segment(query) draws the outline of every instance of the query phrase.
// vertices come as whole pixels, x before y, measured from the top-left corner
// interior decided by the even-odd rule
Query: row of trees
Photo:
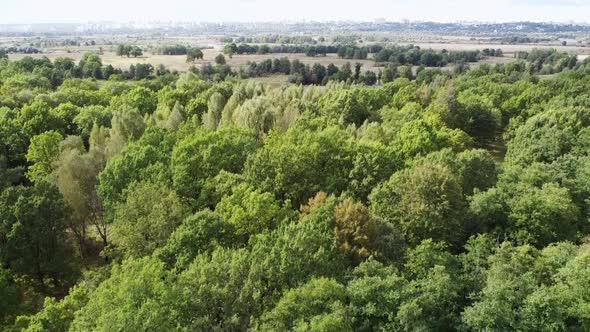
[[[43,52],[39,49],[34,47],[20,47],[13,46],[9,47],[6,47],[0,48],[0,53],[5,54],[15,53],[22,54],[37,54]]]
[[[467,63],[480,61],[483,53],[479,51],[449,51],[445,50],[437,51],[430,49],[423,49],[417,46],[410,45],[406,46],[396,46],[384,48],[376,54],[374,58],[377,63],[393,63],[401,65],[421,65],[429,67],[442,67],[452,63]]]
[[[121,56],[125,56],[129,57],[132,56],[136,58],[139,57],[143,55],[143,51],[140,47],[131,45],[120,44],[122,45],[118,45],[116,51],[116,55]]]
[[[0,214],[0,325],[6,331],[289,330],[368,331],[380,330],[429,331],[553,331],[588,330],[589,280],[590,159],[587,153],[590,122],[590,59],[555,77],[539,80],[523,62],[497,66],[483,65],[454,76],[424,68],[420,79],[409,80],[400,68],[393,81],[375,87],[333,82],[323,87],[294,85],[276,88],[252,81],[213,81],[206,75],[165,73],[142,80],[67,78],[52,87],[49,78],[61,71],[62,61],[0,59]],[[210,66],[221,72],[227,65]]]
[[[186,55],[188,52],[190,48],[184,45],[177,44],[175,45],[168,45],[160,47],[157,52],[160,54],[167,55]]]
[[[234,37],[236,38],[228,37],[224,37],[220,40],[225,43],[256,43],[279,44],[315,44],[319,41],[321,42],[325,41],[323,37],[318,38],[318,40],[311,36],[303,35],[289,35],[270,34],[266,35],[244,36]]]
[[[311,66],[304,64],[296,59],[292,61],[285,57],[282,58],[268,59],[259,63],[253,62],[249,62],[246,67],[239,72],[240,77],[258,77],[273,74],[280,74],[289,75],[289,82],[299,84],[310,85],[308,84],[325,85],[330,81],[343,82],[352,82],[361,83],[367,85],[373,85],[377,83],[377,75],[375,72],[368,70],[363,73],[361,72],[362,64],[356,63],[353,69],[350,63],[345,64],[340,68],[333,64],[325,66],[317,62]]]
[[[330,53],[337,53],[339,46],[303,45],[277,45],[273,46],[265,45],[257,45],[241,44],[237,45],[233,43],[225,45],[224,49],[224,53],[229,55],[238,54],[258,54],[281,53],[300,53],[305,54],[308,56],[325,56]]]
[[[7,86],[12,86],[13,92],[17,93],[20,86],[29,79],[18,72],[23,71],[33,74],[38,81],[36,84],[39,88],[47,86],[56,87],[60,85],[64,80],[74,78],[111,79],[145,79],[170,73],[171,72],[161,65],[155,68],[150,64],[143,64],[141,63],[130,65],[129,69],[124,70],[116,68],[111,65],[103,65],[102,60],[97,54],[87,52],[77,64],[72,59],[66,58],[58,58],[52,62],[46,58],[34,59],[30,57],[26,57],[18,62],[9,62],[8,69],[16,74],[8,80]]]
[[[377,53],[384,48],[380,45],[374,45],[362,47],[346,45],[276,45],[272,46],[266,45],[255,45],[230,43],[224,46],[224,53],[229,55],[238,54],[258,54],[281,53],[299,53],[306,54],[306,56],[325,56],[328,54],[337,54],[339,57],[347,59],[366,59],[369,53]]]
[[[186,55],[186,61],[190,63],[198,60],[202,60],[204,56],[203,52],[200,48],[192,47],[178,44],[176,45],[170,45],[164,46],[158,49],[157,53],[165,55]]]
[[[501,57],[503,56],[503,52],[502,49],[484,48],[482,51],[482,55],[484,56],[497,57]]]
[[[381,63],[389,62],[401,65],[422,65],[432,67],[443,67],[450,63],[458,63],[463,62],[467,63],[480,61],[483,56],[503,56],[502,49],[485,49],[482,51],[456,51],[450,52],[445,50],[439,51],[435,51],[430,49],[424,50],[417,46],[410,45],[406,46],[383,47],[380,43],[361,47],[352,45],[282,45],[276,46],[240,44],[231,43],[224,46],[224,53],[229,55],[238,54],[257,54],[280,53],[303,53],[309,56],[326,56],[326,54],[336,54],[341,58],[358,60],[367,58],[369,54],[375,54],[375,61]]]
[[[529,52],[521,51],[515,53],[515,58],[525,60],[531,64],[531,70],[536,73],[543,74],[552,74],[561,72],[567,69],[574,69],[577,63],[577,55],[564,52],[559,52],[555,49],[535,49]]]

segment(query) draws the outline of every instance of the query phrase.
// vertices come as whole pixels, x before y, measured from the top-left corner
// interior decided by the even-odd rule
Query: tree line
[[[158,54],[167,55],[186,55],[188,51],[189,47],[188,47],[184,45],[177,44],[175,45],[167,45],[163,46],[158,49]]]
[[[257,43],[280,44],[315,44],[319,41],[322,42],[326,40],[322,37],[318,38],[318,40],[310,36],[298,35],[290,35],[270,34],[265,35],[246,36],[232,37],[225,37],[221,38],[221,42],[228,43]]]
[[[448,64],[461,63],[471,63],[479,61],[484,56],[502,56],[502,51],[498,52],[494,51],[494,55],[492,55],[489,49],[484,55],[480,50],[472,51],[451,51],[443,50],[437,51],[430,49],[423,49],[418,46],[409,45],[407,46],[397,46],[384,48],[373,57],[377,63],[396,63],[402,65],[411,65],[433,67],[443,67]]]
[[[224,49],[224,53],[229,55],[238,54],[258,54],[281,53],[297,53],[306,54],[306,56],[325,56],[328,54],[338,54],[339,57],[347,59],[366,59],[369,53],[378,53],[383,47],[380,45],[375,45],[359,47],[352,45],[266,45],[252,45],[243,43],[241,44],[230,43],[225,45]]]
[[[18,47],[13,46],[9,47],[4,47],[0,48],[0,54],[11,54],[9,53],[18,54],[36,54],[41,53],[43,52],[39,49],[34,47]]]
[[[555,49],[533,49],[531,52],[521,51],[515,53],[515,58],[524,60],[531,64],[531,70],[537,73],[544,74],[552,74],[561,72],[565,70],[575,68],[578,60],[577,55],[564,52],[560,52]]]
[[[458,63],[463,62],[467,63],[480,61],[483,57],[502,57],[503,53],[501,49],[491,49],[487,48],[481,51],[449,51],[445,50],[437,51],[430,49],[423,49],[417,46],[410,45],[406,46],[384,46],[380,44],[373,44],[366,46],[360,46],[343,44],[327,45],[257,45],[229,43],[224,46],[224,54],[230,55],[237,54],[259,54],[282,53],[300,53],[309,56],[325,56],[328,54],[337,54],[339,58],[359,60],[367,59],[369,54],[374,54],[375,61],[379,63],[396,63],[399,65],[414,65],[418,66],[422,65],[432,67],[443,67],[451,63]]]
[[[349,63],[344,64],[341,68],[333,64],[325,66],[319,63],[311,65],[307,65],[296,59],[291,61],[286,57],[281,58],[267,59],[258,63],[254,62],[249,62],[245,67],[238,71],[238,75],[245,78],[252,77],[258,77],[273,74],[280,74],[289,75],[288,81],[292,83],[299,84],[308,85],[312,84],[317,85],[326,85],[329,81],[344,82],[352,82],[361,83],[367,85],[373,85],[377,83],[377,75],[372,71],[368,70],[363,73],[361,72],[362,64],[358,63],[354,64],[354,67]]]

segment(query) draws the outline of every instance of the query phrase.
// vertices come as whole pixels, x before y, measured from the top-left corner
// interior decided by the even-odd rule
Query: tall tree
[[[58,189],[53,185],[45,181],[40,181],[32,187],[10,187],[0,195],[0,236],[3,240],[0,245],[0,260],[16,274],[31,278],[41,290],[46,291],[54,287],[59,290],[64,286],[64,282],[73,277],[72,262],[74,262],[67,234],[67,207]]]

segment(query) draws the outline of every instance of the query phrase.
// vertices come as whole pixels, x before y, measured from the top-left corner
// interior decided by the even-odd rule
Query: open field
[[[105,65],[112,65],[117,68],[123,69],[127,69],[130,65],[140,63],[149,63],[154,66],[163,65],[172,70],[176,70],[182,72],[186,71],[193,65],[198,67],[205,63],[214,63],[214,57],[221,52],[217,49],[207,49],[203,51],[205,55],[203,60],[198,60],[193,63],[186,63],[186,56],[182,55],[175,56],[171,55],[162,55],[146,53],[142,57],[130,58],[118,56],[114,52],[108,51],[103,53],[101,57]],[[311,65],[319,63],[325,66],[332,63],[338,66],[341,66],[347,63],[359,63],[363,64],[363,70],[367,70],[378,71],[380,67],[376,66],[373,60],[352,60],[339,58],[334,54],[330,54],[324,57],[309,57],[302,54],[290,54],[274,53],[276,54],[252,55],[234,55],[231,59],[226,56],[226,62],[234,68],[244,67],[249,62],[259,62],[268,59],[287,57],[291,60],[298,59],[303,63]],[[30,54],[10,54],[9,58],[13,60],[21,59],[26,56],[37,58],[47,57],[51,60],[61,57],[66,57],[71,58],[75,61],[79,61],[87,50],[72,51],[68,52],[64,50],[56,50],[50,53]],[[504,57],[489,57],[473,65],[478,65],[484,63],[499,64],[508,63],[514,60],[513,54],[506,53]],[[582,60],[590,56],[589,50],[583,50],[585,54],[578,54],[578,58]],[[511,48],[512,50],[524,50],[516,48]],[[462,48],[466,50],[473,48]]]
[[[193,65],[198,67],[204,64],[214,62],[215,55],[221,54],[224,44],[220,42],[219,36],[175,37],[168,37],[136,38],[127,38],[123,37],[113,38],[102,37],[94,38],[96,45],[90,46],[68,46],[42,47],[43,53],[29,55],[36,58],[46,57],[52,60],[59,57],[69,57],[76,61],[80,60],[85,52],[102,52],[101,57],[105,65],[109,64],[121,69],[127,69],[130,65],[140,63],[149,63],[154,66],[163,65],[172,70],[186,71]],[[480,50],[487,48],[502,49],[505,57],[490,57],[483,60],[478,63],[507,63],[514,60],[514,53],[521,51],[530,51],[536,48],[554,48],[561,52],[576,53],[581,61],[590,55],[590,47],[579,45],[564,46],[551,42],[532,44],[508,44],[494,43],[484,39],[472,40],[465,37],[457,37],[439,36],[439,38],[423,39],[417,38],[413,40],[405,39],[398,40],[399,45],[405,45],[412,44],[425,49],[457,51]],[[340,67],[346,63],[361,63],[364,70],[378,71],[380,67],[376,67],[370,56],[368,60],[357,60],[341,59],[334,54],[330,54],[324,57],[309,57],[302,54],[288,54],[274,53],[272,54],[234,55],[231,59],[226,56],[227,63],[236,69],[247,65],[248,62],[259,62],[268,59],[287,57],[291,60],[297,59],[303,63],[311,65],[319,63],[325,66],[332,63]],[[154,50],[163,45],[173,45],[176,44],[190,45],[203,47],[204,60],[199,60],[194,63],[186,63],[186,56],[159,55],[148,50]],[[117,43],[130,43],[144,48],[144,55],[138,58],[117,56],[114,50]],[[23,38],[6,38],[0,38],[0,46],[11,45],[27,46],[32,40]],[[9,54],[10,59],[17,60],[27,56],[23,54]],[[364,42],[368,45],[372,42]]]
[[[374,68],[374,62],[371,60],[350,60],[338,58],[335,54],[330,54],[324,57],[309,57],[302,54],[291,54],[273,53],[275,54],[253,55],[234,55],[231,59],[226,56],[227,65],[228,64],[235,68],[246,66],[248,62],[259,62],[268,59],[287,57],[291,60],[298,59],[303,63],[312,65],[318,63],[325,65],[332,63],[338,66],[342,66],[346,63],[362,63],[364,69],[369,69]],[[110,64],[117,68],[126,69],[132,64],[143,63],[149,63],[155,66],[163,65],[172,70],[187,71],[192,64],[186,63],[186,56],[182,55],[175,56],[146,53],[141,57],[136,58],[130,57],[130,58],[118,56],[114,52],[108,51],[100,55],[105,65]],[[21,59],[26,56],[30,56],[36,58],[46,57],[52,60],[61,57],[67,57],[79,62],[86,50],[80,50],[68,52],[64,50],[55,50],[49,53],[31,54],[10,54],[9,58],[13,60]],[[203,49],[204,56],[204,60],[198,60],[193,64],[197,67],[206,63],[213,63],[215,56],[222,52],[218,49]]]

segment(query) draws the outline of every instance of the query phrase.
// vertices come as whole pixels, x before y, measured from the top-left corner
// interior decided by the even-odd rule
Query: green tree
[[[78,107],[69,102],[67,103],[63,103],[56,107],[50,110],[50,113],[57,118],[61,122],[65,124],[64,128],[65,134],[70,135],[76,134],[77,130],[76,126],[74,122],[74,118],[79,114],[80,110]]]
[[[18,289],[11,275],[9,270],[0,267],[0,296],[3,300],[0,304],[0,326],[4,326],[9,324],[13,320],[15,315],[19,312],[20,302],[18,291]]]
[[[353,272],[353,279],[347,284],[347,290],[350,301],[351,314],[354,325],[354,330],[361,331],[394,330],[398,325],[395,319],[395,314],[398,310],[403,300],[401,294],[401,290],[407,285],[407,281],[401,276],[395,267],[391,266],[385,266],[381,263],[371,259],[360,264]]]
[[[542,112],[528,119],[523,125],[518,127],[512,134],[513,138],[508,142],[507,147],[506,161],[510,163],[525,166],[530,164],[535,161],[539,162],[550,163],[572,150],[577,144],[582,130],[590,124],[590,113],[586,109],[578,108],[564,108],[562,107]]]
[[[463,320],[470,328],[478,330],[514,330],[518,329],[519,309],[527,295],[534,291],[536,285],[534,273],[531,271],[537,254],[536,250],[530,246],[514,247],[508,244],[503,244],[496,254],[490,258],[490,267],[486,274],[486,284],[473,305],[465,309],[463,315]]]
[[[103,144],[97,139],[96,135],[90,139],[90,151],[86,152],[85,148],[63,148],[59,157],[54,164],[55,168],[51,176],[52,181],[56,184],[70,209],[68,221],[70,231],[76,236],[81,255],[86,256],[88,247],[87,236],[88,227],[92,225],[96,227],[97,233],[105,239],[106,235],[102,225],[103,211],[97,195],[96,188],[99,172],[104,168],[106,161]],[[106,241],[102,242],[106,247]]]
[[[215,63],[218,65],[224,65],[226,64],[226,60],[223,54],[218,54],[215,58]]]
[[[31,278],[41,290],[48,290],[51,285],[57,290],[61,289],[72,275],[73,270],[71,265],[74,261],[67,234],[67,208],[62,196],[56,187],[45,181],[40,181],[32,187],[12,187],[5,190],[0,196],[0,236],[4,239],[0,246],[0,258],[5,266],[9,266],[15,274]]]
[[[405,300],[400,307],[396,317],[397,320],[404,330],[409,331],[435,331],[451,330],[459,324],[459,318],[457,304],[459,297],[459,291],[457,281],[453,275],[453,271],[449,271],[446,267],[438,265],[433,267],[425,277],[420,279],[410,281],[402,293]]]
[[[127,198],[125,202],[116,205],[114,219],[111,229],[111,242],[128,256],[139,257],[150,255],[156,249],[165,245],[169,237],[180,224],[187,214],[187,210],[175,192],[168,190],[158,183],[143,183],[133,183],[124,193]]]
[[[572,201],[567,189],[558,186],[553,184],[547,184],[540,188],[530,188],[528,194],[519,195],[513,198],[509,203],[509,228],[513,238],[517,239],[520,243],[529,243],[540,246],[545,246],[554,241],[575,239],[577,230],[576,226],[580,217],[580,213],[578,208]]]
[[[19,316],[15,323],[15,329],[28,332],[43,331],[67,331],[75,317],[75,313],[82,309],[88,303],[90,290],[86,284],[81,284],[73,287],[69,290],[69,294],[61,300],[53,298],[46,298],[43,304],[43,308],[38,312],[33,315],[27,316]]]
[[[235,54],[237,51],[237,46],[235,43],[231,43],[224,46],[224,48],[223,53],[228,55],[230,58],[231,59],[234,53]]]
[[[64,138],[57,132],[53,131],[49,131],[42,134],[32,137],[28,152],[27,153],[27,161],[32,164],[29,168],[27,176],[31,181],[36,182],[41,181],[51,174],[54,168],[54,162],[58,159],[60,152],[60,143]]]
[[[366,202],[371,191],[375,187],[380,183],[390,178],[393,173],[402,167],[402,162],[399,157],[392,148],[380,142],[371,140],[362,140],[356,144],[353,166],[349,174],[350,181],[347,189],[352,193],[355,198],[363,202]]]
[[[459,93],[457,100],[457,107],[456,111],[452,113],[452,126],[461,129],[470,135],[482,139],[488,139],[492,137],[501,126],[501,114],[499,110],[495,108],[493,102],[488,98],[475,91],[470,90],[466,90]]]
[[[131,49],[132,47],[128,45],[121,44],[117,46],[117,49],[116,54],[119,56],[125,56],[129,57],[131,52]]]
[[[85,53],[79,63],[79,67],[83,77],[87,78],[91,78],[100,79],[103,77],[102,70],[102,61],[98,55],[91,53]]]
[[[350,320],[350,315],[346,303],[347,299],[346,288],[342,285],[338,284],[335,280],[323,278],[313,279],[301,287],[289,290],[285,294],[279,301],[274,309],[266,313],[261,320],[262,322],[259,330],[264,331],[291,331],[295,330],[318,331],[353,331]],[[326,325],[327,323],[328,329],[320,328]]]
[[[244,171],[245,179],[253,185],[265,191],[273,193],[281,200],[289,199],[296,208],[318,192],[339,193],[345,189],[348,184],[347,176],[352,168],[353,149],[350,142],[343,131],[334,126],[318,132],[295,127],[291,127],[284,135],[274,131],[266,138],[264,147],[248,158]]]
[[[246,330],[250,325],[251,316],[256,313],[257,302],[253,297],[249,279],[250,260],[247,250],[231,250],[219,248],[208,255],[198,255],[190,266],[179,277],[178,287],[183,293],[187,301],[183,305],[181,313],[189,322],[188,329],[193,331],[212,330]]]
[[[204,56],[203,52],[200,49],[196,48],[189,48],[187,51],[187,55],[186,62],[191,63],[195,62],[195,60],[202,60]]]
[[[174,266],[181,270],[186,269],[198,255],[211,252],[218,247],[235,247],[237,243],[235,229],[232,224],[225,221],[220,215],[209,210],[204,210],[186,218],[181,225],[176,228],[169,238],[165,246],[156,253],[159,257],[170,266]]]
[[[226,101],[222,94],[218,93],[214,93],[209,99],[207,106],[207,111],[203,117],[203,121],[204,126],[210,129],[216,129],[221,121],[223,108],[224,108]]]
[[[214,210],[221,215],[226,221],[233,225],[237,236],[242,238],[245,243],[250,236],[270,231],[287,222],[294,213],[287,208],[282,207],[280,203],[276,201],[272,194],[260,192],[245,184],[242,184],[233,188],[231,194],[223,197]]]
[[[156,109],[158,103],[158,99],[156,93],[151,90],[147,88],[142,86],[138,86],[127,92],[126,93],[116,97],[111,100],[111,107],[115,109],[125,108],[126,107],[139,110],[142,115],[148,114],[152,114]]]
[[[251,130],[259,136],[266,134],[272,129],[274,128],[281,112],[273,103],[269,98],[259,97],[255,97],[252,99],[246,100],[243,104],[233,111],[231,119],[234,124],[239,127]]]
[[[234,173],[240,173],[248,155],[256,150],[258,143],[254,135],[246,131],[232,128],[225,128],[213,132],[199,131],[187,137],[176,145],[172,153],[171,168],[174,187],[181,196],[194,199],[198,199],[208,179],[212,179],[222,170]]]
[[[366,261],[354,270],[353,277],[348,286],[348,290],[354,325],[355,330],[371,331],[378,330],[430,331],[435,330],[452,330],[457,326],[459,319],[459,308],[457,304],[459,297],[459,286],[456,277],[456,269],[457,263],[451,254],[445,251],[444,246],[430,241],[426,241],[408,252],[408,261],[405,266],[406,275],[401,274],[392,266],[385,266],[373,260]]]
[[[112,111],[108,108],[98,105],[94,105],[81,108],[79,114],[73,119],[73,123],[76,125],[78,132],[77,132],[86,142],[89,138],[95,123],[101,127],[107,128],[111,126]]]
[[[361,90],[344,89],[336,89],[330,91],[320,99],[319,104],[323,113],[344,125],[353,124],[359,126],[372,115],[372,111],[369,105],[363,103]]]
[[[265,233],[257,236],[251,240],[251,262],[249,287],[254,293],[263,292],[263,297],[260,301],[261,308],[268,312],[275,301],[279,299],[282,292],[302,284],[316,277],[336,278],[347,265],[346,259],[340,252],[334,229],[334,208],[336,201],[333,197],[324,202],[319,202],[307,209],[297,222],[291,223],[271,233]]]
[[[119,153],[123,148],[127,142],[138,139],[143,133],[146,127],[144,120],[139,111],[135,108],[128,108],[126,107],[115,111],[111,120],[112,128],[110,131],[109,154],[113,156]]]
[[[143,50],[137,46],[134,46],[131,50],[130,54],[134,57],[136,58],[142,56],[143,54]]]
[[[457,155],[458,162],[460,166],[459,173],[463,183],[463,193],[470,195],[476,190],[483,191],[491,187],[496,183],[498,175],[498,168],[495,161],[489,152],[485,150],[467,150]]]
[[[121,265],[117,264],[113,266],[110,277],[99,285],[97,289],[90,293],[88,303],[80,310],[75,313],[75,317],[69,328],[70,331],[107,331],[120,330],[124,331],[153,330],[173,331],[181,328],[180,322],[182,318],[176,309],[178,304],[182,301],[180,294],[173,290],[170,284],[173,277],[170,272],[165,270],[163,264],[152,258],[134,259],[125,260]]]
[[[590,271],[588,266],[589,254],[589,246],[585,244],[578,248],[576,253],[552,276],[555,281],[553,285],[544,285],[527,297],[522,308],[520,325],[522,330],[550,331],[585,330],[590,327],[590,321],[586,309],[590,303],[588,278]]]
[[[18,114],[15,122],[20,126],[22,131],[29,137],[41,134],[47,131],[56,131],[60,133],[65,133],[65,125],[62,119],[61,119],[54,113],[50,111],[51,107],[46,103],[42,101],[36,101],[28,105],[24,106]]]
[[[465,209],[465,204],[462,193],[460,182],[448,167],[435,164],[417,166],[394,174],[391,179],[374,189],[370,196],[371,208],[374,213],[389,222],[399,225],[409,242],[415,244],[429,238],[439,241],[444,241],[455,244],[460,240],[463,230],[463,216]]]
[[[123,192],[131,183],[136,182],[146,181],[155,183],[160,182],[170,182],[171,173],[168,167],[170,154],[175,143],[175,139],[174,135],[163,129],[153,128],[148,128],[139,140],[131,143],[124,148],[120,154],[109,160],[104,169],[99,175],[99,185],[97,189],[99,196],[107,211],[112,212],[116,204],[125,200],[125,196]]]
[[[351,199],[347,198],[334,207],[334,231],[342,253],[348,257],[355,266],[371,256],[380,259],[385,258],[386,260],[400,254],[403,249],[403,242],[400,238],[395,238],[395,233],[392,228],[375,218],[370,214],[369,209],[360,203],[355,202]]]
[[[584,228],[579,208],[576,204],[569,189],[559,186],[554,180],[548,170],[540,164],[533,164],[530,168],[512,167],[507,168],[496,186],[484,192],[476,193],[471,200],[469,208],[472,222],[480,231],[492,232],[498,236],[506,236],[520,244],[528,243],[540,247],[547,245],[552,242],[563,240],[576,240],[577,232]]]
[[[437,150],[447,147],[457,151],[463,150],[471,144],[471,139],[463,132],[459,130],[451,130],[443,125],[438,117],[426,118],[422,118],[405,123],[400,128],[393,141],[395,147],[402,158],[409,159],[419,154],[424,155]]]

